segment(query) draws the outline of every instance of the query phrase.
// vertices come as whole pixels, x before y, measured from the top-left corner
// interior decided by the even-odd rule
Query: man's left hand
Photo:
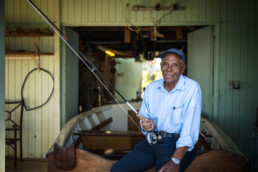
[[[163,166],[158,172],[179,172],[180,167],[178,166],[180,165],[177,165],[172,161],[171,160]]]

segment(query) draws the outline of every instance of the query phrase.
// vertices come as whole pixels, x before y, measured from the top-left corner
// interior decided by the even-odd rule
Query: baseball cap
[[[183,61],[185,64],[185,56],[183,52],[177,49],[173,48],[169,49],[160,53],[160,56],[162,60],[164,57],[165,56],[168,54],[175,54],[179,56]]]

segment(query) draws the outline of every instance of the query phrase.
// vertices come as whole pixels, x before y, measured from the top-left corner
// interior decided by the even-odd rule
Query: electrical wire
[[[50,72],[45,69],[41,68],[34,68],[36,69],[31,70],[27,75],[25,78],[25,79],[22,85],[21,92],[21,97],[22,101],[24,104],[25,110],[28,111],[34,110],[42,107],[49,102],[49,101],[53,94],[54,90],[54,78]],[[47,73],[52,79],[53,83],[53,87],[51,92],[49,96],[45,102],[38,106],[31,108],[29,108],[26,104],[26,102],[24,98],[24,89],[26,82],[28,78],[33,72],[38,70],[39,69],[40,69],[40,71]]]

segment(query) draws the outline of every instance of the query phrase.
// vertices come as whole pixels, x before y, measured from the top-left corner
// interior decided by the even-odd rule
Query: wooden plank
[[[129,13],[126,11],[124,11],[124,14],[126,14],[126,16],[132,23],[136,23],[137,21],[137,17],[136,19],[137,13],[135,12],[129,11]],[[128,8],[133,8],[131,7],[137,3],[137,0],[131,0],[129,1],[130,7]],[[155,16],[152,12],[151,15],[152,17],[156,17]]]
[[[113,121],[112,117],[111,117],[106,120],[102,122],[96,126],[91,129],[92,130],[99,130],[109,124]]]
[[[220,21],[221,11],[221,1],[214,0],[213,3],[213,22],[219,22]]]
[[[26,4],[29,4],[24,2],[24,1],[21,1],[20,9],[23,9],[19,11],[22,11],[20,12],[21,14],[20,19],[21,17],[20,22],[26,22],[28,17],[28,5]]]
[[[47,152],[49,148],[48,145],[48,132],[49,124],[48,126],[49,106],[49,101],[48,104],[44,105],[41,109],[40,107],[41,113],[41,131],[40,136],[41,134],[40,140],[42,144],[41,147],[40,157],[43,158],[44,158],[45,154],[45,152]],[[42,72],[42,79],[41,77],[42,83],[42,95],[41,102],[45,102],[48,98],[51,92],[52,88],[49,88],[49,82],[53,82],[52,81],[48,79],[51,77],[47,74]],[[49,61],[49,57],[48,57],[41,60],[41,67],[47,70],[50,70],[48,69]]]
[[[122,0],[116,0],[116,7],[115,11],[116,15],[116,21],[117,23],[121,23],[123,20],[123,14],[124,16],[123,11],[125,6],[123,6],[123,4]]]
[[[102,13],[103,13],[102,9],[103,9],[102,5],[101,1],[102,2],[101,0],[95,0],[95,23],[101,23],[102,17]]]
[[[246,57],[247,53],[248,38],[246,35],[247,32],[248,34],[248,26],[244,23],[241,24],[240,43],[241,41],[240,54],[241,58],[240,63],[241,64],[240,69],[240,77],[241,83],[239,93],[240,91],[240,108],[239,106],[240,119],[239,128],[241,128],[239,135],[243,136],[242,137],[241,139],[243,140],[241,143],[240,148],[244,153],[246,149],[246,147],[245,141],[243,138],[247,135],[246,133],[245,127],[247,127],[245,116],[246,116],[247,106],[247,87],[248,89],[247,77],[248,73],[247,72],[248,68],[247,63],[247,59],[242,57]]]
[[[219,10],[221,10],[220,14],[221,12],[220,16],[221,14],[221,19],[219,20],[226,21],[228,20],[228,6],[227,1],[221,1],[220,7],[221,9]]]
[[[83,10],[81,10],[81,19],[82,23],[87,23],[89,20],[89,0],[82,0],[81,8],[83,8]]]
[[[207,0],[200,0],[199,3],[199,22],[206,22],[207,20],[207,14],[206,10],[208,10],[207,7]]]
[[[210,172],[225,171],[242,171],[244,170],[245,162],[245,158],[240,155],[237,154],[232,152],[214,151],[210,151],[212,152],[205,153],[198,156],[197,156],[186,170],[186,172],[193,172],[198,171],[203,172],[207,171],[208,168]]]
[[[192,20],[192,14],[193,6],[192,8],[193,2],[194,1],[186,1],[186,5],[185,16],[185,22],[191,22]]]
[[[29,111],[28,113],[25,109],[24,111],[23,126],[23,134],[22,132],[23,138],[23,157],[29,157],[29,149],[30,149],[29,144],[29,140],[30,134],[29,136],[30,131],[29,124],[29,118],[30,120]],[[27,75],[29,71],[29,60],[24,60],[21,62],[22,64],[21,70],[23,81]],[[29,87],[25,87],[24,90],[24,95],[28,95],[29,91]],[[27,45],[28,45],[29,39],[28,39],[23,42]]]
[[[6,55],[17,55],[24,56],[22,55],[28,56],[29,55],[34,56],[38,55],[42,56],[46,56],[53,55],[52,53],[43,53],[29,52],[5,52]]]
[[[221,28],[220,45],[220,66],[220,70],[219,79],[220,77],[219,84],[219,114],[219,124],[223,130],[224,129],[226,128],[226,116],[225,118],[226,110],[226,91],[227,87],[226,70],[226,64],[227,52],[227,25],[225,24],[221,24]]]
[[[183,39],[182,30],[181,29],[183,28],[180,27],[176,27],[176,38],[177,40],[182,39]]]
[[[5,34],[5,37],[51,37],[54,35],[52,34],[43,33],[37,34],[39,33],[8,33],[10,34]]]
[[[124,30],[124,42],[126,43],[130,43],[130,39],[131,41],[130,37],[131,39],[130,34],[131,32],[128,27],[125,27]]]
[[[226,29],[227,34],[227,38],[226,48],[227,46],[226,59],[226,82],[233,81],[234,81],[233,75],[234,67],[233,68],[234,60],[234,51],[233,47],[234,43],[233,31],[234,25],[232,24],[226,24],[227,26],[227,31]],[[226,102],[225,121],[227,123],[226,126],[225,130],[231,137],[233,132],[232,120],[233,122],[233,117],[232,110],[233,106],[232,99],[232,95],[235,90],[227,88],[225,94],[226,98]],[[229,122],[230,120],[231,122]]]
[[[247,109],[245,117],[246,131],[251,134],[253,131],[254,133],[254,121],[252,120],[253,118],[256,114],[256,108],[257,104],[254,104],[254,94],[256,89],[258,89],[254,87],[255,82],[254,78],[255,74],[257,79],[257,74],[254,73],[256,67],[255,64],[255,56],[254,52],[256,47],[254,47],[255,43],[257,40],[253,39],[255,38],[254,33],[255,35],[255,23],[248,23],[248,32],[247,38],[248,36],[247,55],[246,53],[247,61],[247,67],[248,65],[247,72],[247,84],[248,82],[247,89]],[[247,155],[247,157],[251,157],[252,155],[252,141],[248,135],[246,133],[245,137],[246,141],[246,149],[245,151]]]
[[[96,11],[95,6],[95,0],[89,0],[89,8],[88,6],[89,14],[89,21],[90,23],[95,22],[95,16],[96,18],[95,13],[95,9]]]
[[[190,21],[195,22],[199,21],[199,0],[192,0],[192,11],[191,16],[192,14],[191,19],[192,20]]]
[[[59,119],[58,119],[59,121],[57,122],[54,121],[56,119],[54,118],[59,118],[57,117],[53,117],[53,115],[58,115],[54,112],[56,112],[55,105],[55,98],[60,94],[58,93],[60,92],[56,91],[57,90],[59,89],[55,87],[56,86],[51,80],[49,77],[48,86],[51,90],[53,86],[54,86],[55,92],[54,90],[53,96],[50,100],[47,106],[48,106],[49,110],[48,117],[48,132],[47,130],[48,137],[48,141],[47,145],[48,149],[51,147],[59,130],[54,127],[56,123],[58,124],[58,123],[61,120]],[[50,58],[49,61],[48,68],[51,73],[54,77],[56,77],[55,72],[55,68],[56,57],[54,58]],[[55,79],[55,82],[57,82],[57,79]],[[57,110],[59,107],[58,105]],[[54,42],[52,41],[51,41],[52,43]]]
[[[61,22],[66,23],[68,22],[68,0],[62,0],[61,4],[60,2],[61,5],[60,10],[62,17],[61,18]]]
[[[227,21],[234,21],[235,7],[235,2],[236,4],[235,0],[228,0],[227,11],[228,16]]]
[[[205,13],[206,17],[206,20],[204,21],[209,22],[213,22],[214,20],[213,21],[214,8],[213,3],[214,5],[214,0],[208,0],[207,2],[206,0],[206,5],[205,9],[206,15]]]
[[[55,91],[53,99],[51,100],[54,100],[52,104],[54,109],[54,113],[53,114],[49,114],[51,115],[50,122],[51,126],[49,129],[51,135],[52,140],[51,138],[52,143],[57,136],[60,130],[60,93],[59,91]],[[60,80],[57,78],[60,78],[60,39],[58,35],[56,33],[54,36],[53,46],[54,48],[54,55],[52,73],[55,79],[54,84],[54,86],[55,90],[60,90]],[[60,27],[60,17],[59,13],[60,1],[54,1],[55,10],[54,13],[54,18],[56,22],[56,26],[59,27]],[[51,127],[52,130],[50,130]]]
[[[233,49],[234,47],[233,54],[234,59],[233,68],[233,75],[234,81],[240,81],[240,77],[241,71],[240,72],[241,63],[240,65],[241,58],[240,54],[241,44],[241,24],[234,24],[233,35],[234,33],[234,40]],[[240,131],[241,129],[239,126],[241,121],[241,117],[239,111],[239,107],[241,106],[240,101],[241,97],[240,96],[240,90],[234,90],[233,92],[232,99],[233,103],[232,112],[232,124],[234,129],[232,135],[235,141],[235,142],[240,144],[242,141],[242,140],[239,136]]]
[[[239,0],[235,0],[234,5],[235,10],[234,11],[234,21],[238,21],[241,20],[242,16],[241,15],[242,11],[241,2],[243,1]]]
[[[143,22],[146,23],[149,21],[152,21],[151,16],[151,11],[143,11]],[[151,5],[151,1],[149,0],[145,0],[144,3],[150,5]]]
[[[102,0],[101,3],[101,19],[102,23],[108,23],[109,19],[109,10],[111,10],[107,7],[109,7],[109,3],[111,3],[107,0]]]
[[[75,5],[75,0],[69,0],[68,3],[68,7],[67,5],[68,11],[67,9],[68,15],[67,13],[68,17],[68,22],[75,23],[75,12],[76,14]]]
[[[84,149],[130,149],[128,150],[132,149],[132,138],[130,137],[112,136],[113,137],[99,136],[81,136],[82,142],[82,146],[83,144]]]
[[[75,9],[75,18],[74,16],[75,20],[74,23],[81,23],[82,21],[82,13],[83,9],[82,11],[83,7],[82,4],[82,0],[76,0],[75,3],[74,7]]]
[[[131,116],[129,117],[131,118],[128,117],[128,131],[139,131],[139,128],[141,128],[140,125],[140,120],[132,110],[128,110],[128,116]],[[135,122],[137,125],[138,126],[135,126]]]

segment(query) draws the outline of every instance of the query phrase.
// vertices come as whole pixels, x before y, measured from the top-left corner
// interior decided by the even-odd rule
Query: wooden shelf
[[[27,52],[5,52],[5,59],[34,59],[36,57],[41,56],[39,57],[44,56],[52,56],[55,54],[51,53],[43,53]]]
[[[5,37],[53,37],[53,34],[51,33],[37,33],[39,34],[35,33],[27,33],[29,34],[23,33],[7,33],[6,32]]]

